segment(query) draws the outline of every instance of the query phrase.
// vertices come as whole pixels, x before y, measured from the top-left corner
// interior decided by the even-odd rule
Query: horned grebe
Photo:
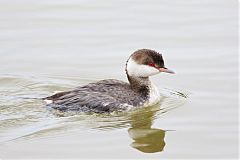
[[[148,77],[162,72],[171,73],[175,73],[164,66],[164,61],[162,55],[153,50],[147,49],[141,49],[136,51],[131,55],[127,61],[126,66],[126,72],[129,83],[124,82],[119,80],[112,79],[102,80],[95,83],[91,83],[87,85],[78,87],[76,89],[69,91],[61,92],[45,98],[43,98],[52,108],[57,109],[61,111],[80,111],[103,112],[121,111],[132,107],[136,107],[156,104],[159,101],[160,97],[158,90],[151,82]]]

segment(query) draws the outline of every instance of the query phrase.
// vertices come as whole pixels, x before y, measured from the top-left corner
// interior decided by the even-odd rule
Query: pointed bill
[[[159,68],[160,73],[161,72],[165,72],[168,73],[175,74],[175,72],[169,69],[165,68]]]

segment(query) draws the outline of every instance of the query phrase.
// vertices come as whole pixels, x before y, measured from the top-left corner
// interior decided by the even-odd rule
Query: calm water
[[[0,158],[6,159],[12,158],[132,158],[156,159],[169,158],[237,158],[238,154],[238,69],[237,38],[237,2],[232,0],[212,0],[204,1],[188,0],[178,1],[156,0],[150,1],[136,0],[120,1],[46,0],[36,1],[26,0],[14,1],[0,1],[0,137]],[[128,113],[114,113],[110,115],[86,114],[82,113],[77,115],[56,113],[47,109],[42,101],[34,99],[50,95],[57,91],[62,91],[102,79],[113,78],[126,80],[124,69],[126,60],[131,53],[140,48],[149,48],[154,49],[162,53],[167,67],[173,69],[177,75],[162,74],[151,78],[160,89],[162,96],[161,101],[157,105],[132,111]]]

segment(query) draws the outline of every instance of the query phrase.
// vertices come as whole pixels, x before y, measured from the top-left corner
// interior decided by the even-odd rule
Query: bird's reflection
[[[84,114],[81,116],[73,116],[67,119],[71,124],[72,121],[73,125],[72,126],[68,124],[67,127],[77,128],[75,125],[79,126],[79,123],[82,123],[87,126],[94,129],[105,130],[110,130],[118,128],[128,128],[128,132],[129,136],[133,141],[131,142],[130,146],[142,152],[146,153],[150,153],[159,152],[163,151],[166,143],[164,139],[165,137],[166,131],[162,129],[156,128],[152,128],[153,121],[161,115],[167,112],[174,107],[167,107],[160,103],[152,106],[141,108],[127,112],[114,113],[110,115],[108,114],[104,115],[94,114]]]
[[[156,111],[149,111],[149,110],[146,112],[141,112],[141,114],[135,114],[131,115],[131,128],[128,129],[129,136],[133,139],[133,142],[131,144],[132,147],[142,152],[146,153],[150,153],[159,152],[163,151],[165,144],[164,138],[165,136],[165,131],[161,129],[153,128],[151,128],[153,119],[154,116]]]
[[[148,153],[160,152],[163,151],[165,144],[164,139],[165,135],[165,131],[160,129],[148,128],[130,128],[128,131],[128,132],[130,136],[134,141],[135,142],[132,142],[131,146],[136,149],[143,152]]]

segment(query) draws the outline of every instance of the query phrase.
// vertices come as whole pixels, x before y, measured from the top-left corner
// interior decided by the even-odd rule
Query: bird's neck
[[[127,74],[127,77],[129,82],[132,89],[137,92],[142,94],[149,95],[151,84],[150,79],[149,81],[149,77],[139,77],[131,76]]]
[[[149,96],[150,92],[151,82],[150,83],[149,77],[141,77],[136,75],[140,75],[139,74],[133,75],[132,73],[134,72],[129,72],[129,69],[131,69],[131,71],[136,71],[134,70],[139,68],[139,65],[134,62],[134,61],[129,58],[126,63],[126,67],[125,69],[127,76],[129,82],[132,89],[136,92],[143,95],[144,96]]]

